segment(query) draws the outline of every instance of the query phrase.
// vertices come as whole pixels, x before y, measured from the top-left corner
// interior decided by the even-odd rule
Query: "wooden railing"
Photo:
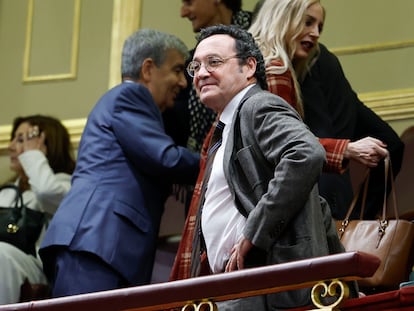
[[[345,301],[347,297],[347,281],[368,277],[374,274],[380,263],[378,257],[362,252],[349,252],[338,254],[262,267],[248,269],[227,273],[170,282],[93,293],[0,306],[0,311],[37,310],[81,311],[85,310],[118,311],[168,310],[174,308],[185,311],[217,310],[214,302],[237,298],[278,292],[308,287],[312,287],[312,299],[318,308],[323,308],[318,299],[321,294],[329,294],[329,289],[336,288],[336,301],[327,307],[331,310]]]

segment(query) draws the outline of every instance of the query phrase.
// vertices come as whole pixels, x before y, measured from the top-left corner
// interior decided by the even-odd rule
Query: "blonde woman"
[[[265,0],[258,3],[254,20],[249,29],[259,46],[264,57],[269,91],[280,96],[296,108],[312,131],[319,139],[326,151],[327,160],[321,180],[320,186],[321,194],[328,200],[334,217],[339,219],[344,217],[353,195],[348,169],[349,160],[353,159],[371,168],[377,167],[380,160],[386,156],[389,150],[396,149],[396,166],[398,171],[402,146],[398,137],[390,127],[359,101],[345,77],[338,61],[319,41],[324,25],[326,13],[319,0]],[[365,209],[370,217],[374,217],[377,210]],[[301,91],[306,91],[306,96],[302,96]],[[306,85],[304,90],[303,85],[304,80]],[[371,197],[380,197],[379,194]]]
[[[302,101],[300,92],[300,88],[297,77],[304,75],[308,63],[311,57],[317,53],[318,40],[323,28],[325,16],[325,12],[319,0],[270,0],[260,2],[262,8],[257,13],[256,17],[249,30],[255,39],[264,57],[269,90],[270,91],[282,97],[297,109],[296,110],[304,117]]]

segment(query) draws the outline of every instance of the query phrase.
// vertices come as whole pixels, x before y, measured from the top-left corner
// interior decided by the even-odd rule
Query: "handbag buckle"
[[[349,223],[349,220],[348,219],[344,219],[341,223],[341,228],[338,229],[339,233],[339,239],[342,239],[342,237],[345,232],[345,230]]]
[[[378,229],[378,239],[377,243],[376,248],[378,248],[383,236],[385,235],[387,227],[388,227],[388,222],[385,218],[385,220],[380,220],[380,225]]]
[[[18,225],[10,223],[11,224],[8,224],[7,228],[7,232],[9,233],[13,233],[13,234],[17,232],[19,229]]]

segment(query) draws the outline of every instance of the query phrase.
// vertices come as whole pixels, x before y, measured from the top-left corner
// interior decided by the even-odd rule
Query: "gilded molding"
[[[124,40],[132,33],[138,29],[140,25],[141,7],[141,0],[113,0],[112,32],[110,58],[109,79],[108,83],[110,88],[120,83],[121,79],[121,74],[120,74],[122,50]]]
[[[406,41],[387,42],[376,44],[372,44],[355,46],[336,48],[332,48],[331,51],[338,56],[351,55],[365,53],[370,53],[374,52],[390,50],[406,48],[410,48],[414,47],[414,40],[404,40]]]
[[[0,126],[0,155],[5,155],[7,152],[8,145],[10,140],[10,135],[12,127],[11,125],[2,125],[4,126]]]
[[[75,119],[63,120],[62,122],[68,130],[70,135],[72,144],[75,149],[78,147],[84,127],[85,127],[87,119],[85,118],[78,118],[80,119]]]
[[[200,302],[194,302],[188,303],[182,307],[181,311],[218,311],[217,305],[213,302],[208,300],[204,300]]]
[[[408,119],[414,118],[414,89],[401,89],[399,90],[393,90],[378,92],[360,94],[359,98],[369,107],[377,113],[380,117],[386,121],[392,121]]]
[[[341,305],[349,296],[349,289],[348,285],[344,282],[338,279],[331,280],[328,286],[326,281],[322,281],[317,283],[312,289],[311,293],[311,297],[313,304],[319,309],[312,309],[315,310],[340,310],[336,308]],[[324,303],[324,298],[328,298],[328,301],[331,301],[329,305]]]
[[[359,97],[362,101],[382,118],[386,121],[394,121],[414,118],[414,89],[403,89],[399,90],[387,91],[360,94]],[[79,119],[71,119],[62,121],[67,128],[71,136],[71,140],[75,149],[78,146],[83,129],[86,122],[86,118],[81,118]],[[6,153],[10,137],[11,125],[0,126],[0,155],[5,154]]]
[[[110,61],[109,88],[120,82],[120,66],[122,50],[122,46],[125,38],[140,27],[140,19],[142,8],[142,0],[113,0],[113,18]],[[375,111],[380,117],[387,121],[401,120],[414,118],[414,89],[403,89],[397,90],[358,94],[359,98],[369,107]],[[56,75],[34,76],[29,76],[30,59],[31,39],[34,5],[36,0],[28,0],[28,9],[25,50],[24,55],[24,67],[23,81],[26,82],[71,79],[76,78],[77,70],[80,20],[80,6],[81,0],[74,0],[74,16],[72,46],[71,72]],[[339,56],[373,52],[414,47],[414,40],[404,40],[406,41],[388,42],[377,44],[363,45],[338,48],[333,48],[332,52]],[[67,126],[69,131],[73,145],[77,149],[86,119],[71,119],[62,122]],[[10,136],[11,125],[4,125],[0,127],[0,155],[6,154]]]
[[[360,94],[359,97],[362,101],[382,118],[386,121],[394,121],[414,118],[414,89],[403,89],[399,90],[387,91]],[[67,128],[71,136],[71,140],[75,148],[77,148],[86,120],[84,117],[79,119],[71,119],[62,121]],[[0,126],[0,154],[6,154],[10,136],[11,125]]]
[[[365,104],[376,112],[380,117],[386,121],[393,121],[414,118],[414,89],[401,89],[399,90],[393,90],[360,94],[359,97]],[[369,53],[414,47],[414,40],[403,40],[405,41],[385,42],[381,43],[337,48],[332,48],[331,51],[338,56],[352,55],[365,53]]]
[[[35,0],[28,0],[28,9],[25,44],[23,66],[23,82],[27,83],[30,82],[51,81],[56,80],[69,80],[76,79],[77,75],[78,59],[79,42],[80,22],[80,8],[81,0],[74,0],[74,13],[73,20],[72,43],[71,49],[70,72],[66,73],[44,75],[30,76],[30,65],[32,42],[33,13],[34,10]]]

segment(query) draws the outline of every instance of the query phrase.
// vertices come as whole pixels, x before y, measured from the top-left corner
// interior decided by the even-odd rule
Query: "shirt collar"
[[[228,129],[230,127],[229,126],[232,122],[233,116],[240,102],[250,88],[254,86],[254,84],[251,84],[243,89],[236,95],[232,98],[232,99],[226,106],[221,114],[219,119],[225,124]]]

